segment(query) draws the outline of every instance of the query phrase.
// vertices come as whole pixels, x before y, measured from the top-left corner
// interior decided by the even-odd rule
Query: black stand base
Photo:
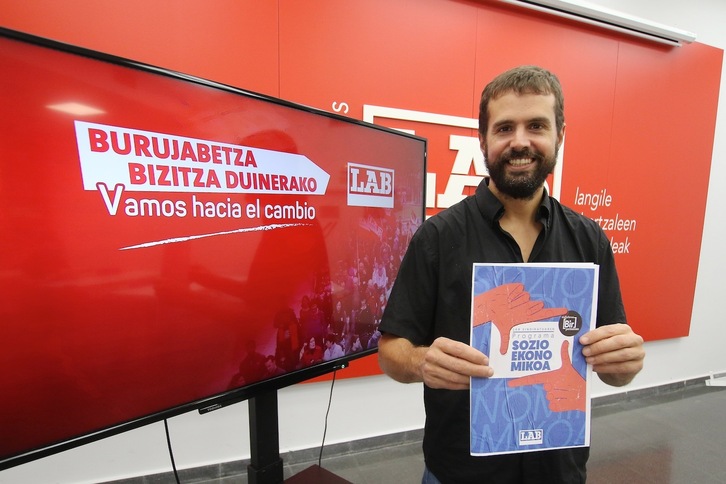
[[[287,484],[353,484],[348,481],[317,465],[313,465],[284,481]]]
[[[283,470],[283,463],[282,459],[260,468],[251,464],[247,466],[248,484],[276,484],[282,482]]]
[[[341,478],[317,465],[312,466],[284,481],[283,480],[283,462],[279,453],[279,435],[277,405],[277,394],[275,390],[255,396],[249,400],[249,414],[251,454],[250,464],[247,468],[248,484],[279,484],[283,482],[294,484],[352,484],[348,481]]]

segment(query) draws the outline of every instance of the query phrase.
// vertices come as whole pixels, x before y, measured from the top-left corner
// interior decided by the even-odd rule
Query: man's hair
[[[557,77],[549,71],[537,66],[526,65],[514,68],[499,75],[490,82],[483,90],[479,108],[479,134],[486,136],[489,116],[488,110],[489,102],[505,94],[512,92],[518,95],[527,94],[539,94],[544,95],[553,94],[555,98],[555,117],[557,133],[561,131],[564,125],[564,99],[560,83]]]

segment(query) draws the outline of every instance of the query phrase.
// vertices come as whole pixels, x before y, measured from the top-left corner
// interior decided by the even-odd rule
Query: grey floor
[[[636,397],[621,397],[594,405],[591,432],[591,456],[588,466],[588,484],[612,483],[705,484],[726,483],[726,387],[711,387],[701,384],[680,388],[647,392]],[[323,458],[321,467],[354,484],[392,483],[397,484],[418,484],[424,467],[420,441],[415,440],[365,451],[347,453]],[[197,475],[181,475],[182,484],[248,484],[248,479],[242,464],[235,470],[228,469],[216,477]],[[284,463],[284,474],[287,479],[317,463],[317,457],[306,462]],[[169,474],[145,482],[174,482]]]

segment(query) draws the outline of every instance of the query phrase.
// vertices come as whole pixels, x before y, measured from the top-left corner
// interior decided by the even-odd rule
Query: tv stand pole
[[[277,390],[273,390],[258,395],[248,400],[249,410],[251,460],[247,470],[249,484],[278,484],[283,482],[283,462],[279,453],[279,436]]]
[[[290,484],[351,484],[350,482],[317,465],[313,465],[289,478],[288,480],[284,481],[283,463],[279,451],[279,435],[277,391],[273,390],[267,393],[262,393],[248,400],[249,410],[250,438],[251,459],[247,468],[248,484],[279,484],[284,482]]]

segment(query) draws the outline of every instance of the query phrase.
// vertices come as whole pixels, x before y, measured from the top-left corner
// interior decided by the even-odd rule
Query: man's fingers
[[[434,365],[429,365],[425,362],[423,370],[423,380],[425,384],[431,388],[443,388],[453,390],[459,390],[468,389],[470,385],[470,378],[465,376]]]
[[[645,356],[642,350],[643,338],[632,331],[628,325],[622,324],[614,324],[597,328],[585,334],[580,341],[586,346],[583,350],[583,355],[588,359],[588,363],[606,363],[618,361],[626,361],[632,359],[643,359],[639,356]]]
[[[422,370],[424,381],[427,385],[433,388],[464,389],[469,387],[469,377],[481,377],[486,378],[491,376],[493,372],[488,365],[488,358],[481,352],[463,343],[445,338],[437,338],[425,354]]]
[[[606,341],[613,337],[622,336],[632,336],[636,344],[638,339],[642,345],[642,338],[633,332],[631,327],[624,323],[618,323],[601,326],[590,331],[580,337],[580,343],[586,346],[592,346],[600,342]]]
[[[464,343],[446,338],[437,338],[431,346],[431,348],[436,352],[444,355],[453,357],[458,360],[463,360],[478,365],[488,365],[488,358],[480,351]]]

